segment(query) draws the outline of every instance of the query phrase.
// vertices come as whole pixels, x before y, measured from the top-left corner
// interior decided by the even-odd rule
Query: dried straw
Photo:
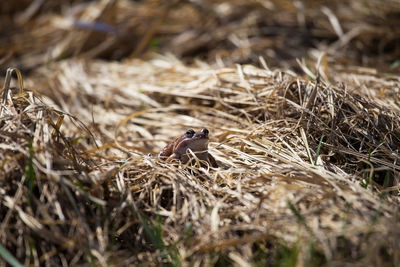
[[[360,264],[380,264],[398,261],[398,250],[399,164],[399,112],[398,99],[386,101],[384,95],[395,95],[400,78],[376,74],[367,76],[361,68],[349,73],[333,66],[330,75],[343,82],[329,82],[314,74],[316,70],[308,69],[317,79],[308,79],[285,72],[262,69],[248,65],[238,65],[233,68],[213,69],[204,64],[200,67],[189,67],[172,58],[160,57],[150,61],[129,60],[123,63],[71,60],[40,69],[26,81],[43,95],[39,102],[37,94],[24,90],[25,97],[9,93],[7,104],[3,104],[2,125],[2,215],[1,239],[6,248],[25,264],[78,264],[89,260],[103,265],[116,264],[161,263],[210,264],[229,262],[241,265],[259,262],[278,262],[285,247],[291,248],[299,264],[356,262]],[[210,151],[221,166],[217,169],[165,164],[157,159],[156,154],[168,141],[188,128],[207,127],[211,133]],[[61,115],[68,119],[58,123],[51,122]],[[25,256],[27,250],[32,251],[33,258]],[[379,90],[379,85],[385,85],[385,91]],[[95,138],[98,147],[91,138],[91,133]]]

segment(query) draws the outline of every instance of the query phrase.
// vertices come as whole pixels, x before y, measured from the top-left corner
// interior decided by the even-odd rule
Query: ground
[[[342,1],[338,4],[327,1],[126,1],[32,1],[20,0],[1,4],[0,55],[3,86],[0,118],[0,239],[0,260],[14,266],[25,265],[167,265],[312,266],[327,265],[398,266],[400,259],[399,185],[400,109],[399,40],[398,28],[400,5],[399,1]],[[197,131],[204,127],[210,131],[209,151],[218,162],[218,168],[198,164],[167,163],[158,159],[157,154],[167,143],[190,128]]]

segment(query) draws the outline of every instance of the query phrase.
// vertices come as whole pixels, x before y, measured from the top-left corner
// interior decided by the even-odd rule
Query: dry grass
[[[333,1],[307,0],[294,2],[290,0],[250,1],[235,0],[171,1],[150,0],[146,1],[113,0],[107,1],[84,1],[80,0],[60,1],[33,1],[15,0],[0,5],[0,22],[3,26],[0,30],[0,67],[15,66],[27,71],[55,61],[77,56],[87,59],[99,58],[117,60],[133,57],[150,58],[152,50],[163,54],[171,52],[187,62],[194,62],[198,57],[218,66],[237,64],[256,64],[260,55],[267,59],[270,65],[276,67],[298,67],[294,59],[308,57],[316,61],[316,51],[327,51],[329,63],[339,62],[344,65],[356,64],[377,67],[385,71],[399,71],[400,43],[399,21],[400,0],[385,0],[383,5],[381,0],[355,0]]]
[[[284,1],[172,1],[161,4],[157,1],[72,1],[62,8],[53,1],[35,1],[23,13],[18,5],[27,7],[29,0],[2,3],[0,16],[2,25],[0,41],[0,66],[20,66],[24,73],[12,68],[4,74],[0,114],[0,263],[55,266],[84,265],[181,265],[188,266],[235,265],[312,266],[323,265],[398,266],[400,262],[399,180],[400,108],[398,66],[387,66],[399,57],[397,26],[398,0],[387,1],[385,6],[378,1],[342,1],[338,3],[315,1]],[[157,159],[157,153],[173,138],[189,128],[197,130],[203,127],[209,128],[211,139],[208,151],[218,160],[219,168],[167,164]],[[367,65],[377,64],[375,68],[353,67],[361,63]],[[153,49],[164,54],[148,53]],[[109,59],[123,59],[120,63]]]
[[[3,216],[1,228],[2,244],[23,263],[59,265],[93,262],[105,265],[170,262],[174,264],[273,263],[293,259],[301,264],[342,263],[373,264],[398,263],[399,208],[399,117],[398,98],[390,102],[378,98],[383,94],[396,95],[399,77],[367,76],[362,73],[336,70],[332,72],[342,83],[306,79],[283,71],[263,69],[248,65],[234,68],[187,67],[172,58],[159,58],[149,61],[132,60],[117,64],[100,61],[87,62],[76,60],[67,61],[40,69],[24,83],[45,95],[38,101],[37,94],[26,90],[23,94],[9,93],[8,102],[3,105],[1,136],[2,161],[1,210]],[[166,164],[157,160],[155,155],[169,140],[189,127],[197,129],[204,126],[210,128],[212,139],[210,151],[221,165],[217,170]],[[377,91],[377,84],[385,84],[385,92]],[[55,123],[62,114],[63,122]]]

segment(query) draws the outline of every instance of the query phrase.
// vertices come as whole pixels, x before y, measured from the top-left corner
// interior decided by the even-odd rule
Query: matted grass
[[[1,224],[0,234],[2,246],[23,264],[70,265],[88,263],[107,265],[151,264],[194,265],[236,264],[241,265],[281,264],[296,265],[346,264],[373,265],[399,264],[399,143],[399,77],[372,73],[371,69],[319,66],[308,68],[301,64],[308,76],[303,77],[284,71],[245,65],[228,68],[212,68],[205,64],[189,67],[170,57],[158,57],[150,61],[131,60],[120,63],[96,61],[71,60],[53,64],[37,70],[24,80],[29,91],[10,90],[2,105],[1,124]],[[199,129],[203,127],[210,129],[211,141],[209,150],[219,163],[219,168],[167,164],[158,160],[156,155],[165,144],[188,128]]]
[[[399,35],[399,0],[305,1],[270,0],[234,1],[114,1],[36,1],[14,0],[0,4],[0,68],[4,70],[0,117],[0,264],[41,266],[98,265],[106,266],[143,265],[223,266],[227,265],[310,266],[329,265],[400,266],[399,175],[400,118]],[[190,128],[198,130],[205,126],[210,132],[209,152],[218,160],[219,168],[168,164],[157,159],[157,153],[170,141]]]

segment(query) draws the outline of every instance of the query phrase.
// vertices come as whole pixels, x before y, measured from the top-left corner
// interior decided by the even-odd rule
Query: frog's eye
[[[188,137],[192,137],[195,133],[196,132],[192,129],[188,129],[186,132],[186,134]]]

